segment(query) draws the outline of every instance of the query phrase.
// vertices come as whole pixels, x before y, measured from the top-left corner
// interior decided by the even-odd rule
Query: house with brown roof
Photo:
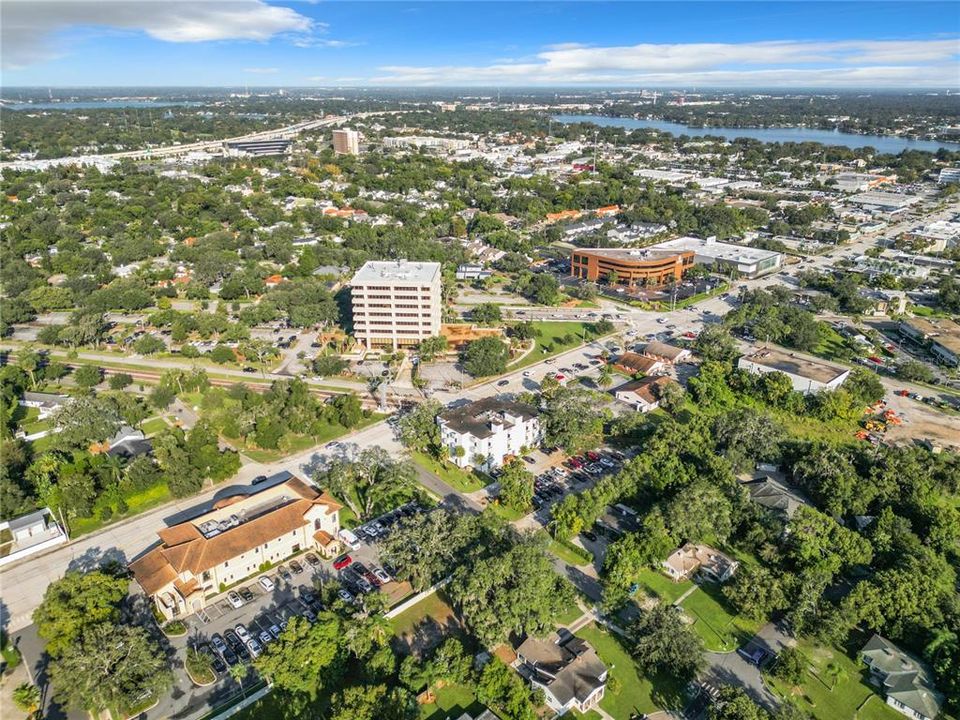
[[[138,584],[167,620],[201,611],[228,587],[257,574],[268,565],[273,565],[303,551],[316,550],[329,557],[339,551],[339,504],[331,497],[289,473],[283,473],[262,484],[261,489],[222,498],[214,503],[213,508],[190,520],[158,531],[160,542],[129,565]]]
[[[709,546],[701,544],[687,543],[670,554],[667,559],[662,562],[662,566],[667,575],[677,582],[690,579],[698,572],[710,580],[717,582],[724,582],[733,576],[738,567],[739,563],[721,552]]]
[[[665,369],[665,365],[661,360],[654,358],[645,356],[634,352],[626,352],[619,356],[613,363],[613,367],[626,375],[633,376],[638,374],[645,375],[653,375],[661,372]]]
[[[643,350],[643,354],[648,357],[660,360],[666,363],[673,364],[683,362],[689,358],[691,354],[690,350],[678,347],[657,341],[652,341],[647,343]]]
[[[643,413],[649,412],[658,408],[663,388],[676,382],[667,376],[651,376],[628,382],[614,390],[614,394],[617,400],[627,403],[637,411]]]

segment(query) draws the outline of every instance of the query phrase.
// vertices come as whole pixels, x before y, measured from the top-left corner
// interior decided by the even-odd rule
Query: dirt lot
[[[946,448],[960,449],[960,415],[945,413],[919,402],[890,393],[887,396],[888,406],[904,417],[904,424],[900,426],[891,425],[886,433],[886,440],[899,444],[921,440],[930,440]]]

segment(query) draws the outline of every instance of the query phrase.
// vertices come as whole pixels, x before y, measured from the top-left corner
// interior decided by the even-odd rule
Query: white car
[[[234,629],[238,637],[242,642],[246,642],[251,639],[251,635],[243,624],[237,624]]]
[[[263,576],[258,581],[262,588],[267,592],[272,592],[275,587],[274,583],[269,577]]]
[[[381,568],[375,567],[372,571],[375,577],[382,583],[386,584],[392,580],[391,576],[385,571]]]
[[[354,601],[354,597],[350,592],[345,589],[340,589],[338,592],[339,597],[346,602],[350,603]]]
[[[227,596],[227,599],[229,603],[234,609],[238,609],[242,607],[244,603],[238,593],[234,591],[230,591]]]
[[[255,658],[262,654],[263,648],[256,638],[251,638],[244,642],[252,657]]]

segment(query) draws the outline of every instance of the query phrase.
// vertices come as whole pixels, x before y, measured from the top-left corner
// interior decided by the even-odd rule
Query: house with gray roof
[[[788,485],[768,475],[760,477],[744,482],[743,486],[747,491],[751,501],[776,513],[790,519],[801,505],[809,505],[810,503]]]
[[[599,704],[604,695],[608,673],[608,669],[594,649],[587,641],[569,634],[562,636],[555,632],[544,639],[529,637],[517,648],[518,670],[534,687],[542,689],[548,706],[560,717],[573,709],[582,714]]]
[[[934,720],[939,714],[944,702],[944,695],[937,691],[933,684],[931,671],[924,663],[881,636],[874,634],[862,649],[861,655],[870,672],[869,678],[872,683],[883,690],[888,704],[904,715],[915,720]]]

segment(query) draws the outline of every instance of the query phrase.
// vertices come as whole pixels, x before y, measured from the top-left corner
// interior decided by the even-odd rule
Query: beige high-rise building
[[[354,336],[369,348],[374,346],[407,347],[418,344],[421,340],[439,334],[441,323],[441,265],[434,262],[411,262],[399,261],[368,261],[353,277],[351,284]]]
[[[336,129],[332,131],[333,147],[335,154],[359,155],[359,134],[356,130],[350,129]]]

